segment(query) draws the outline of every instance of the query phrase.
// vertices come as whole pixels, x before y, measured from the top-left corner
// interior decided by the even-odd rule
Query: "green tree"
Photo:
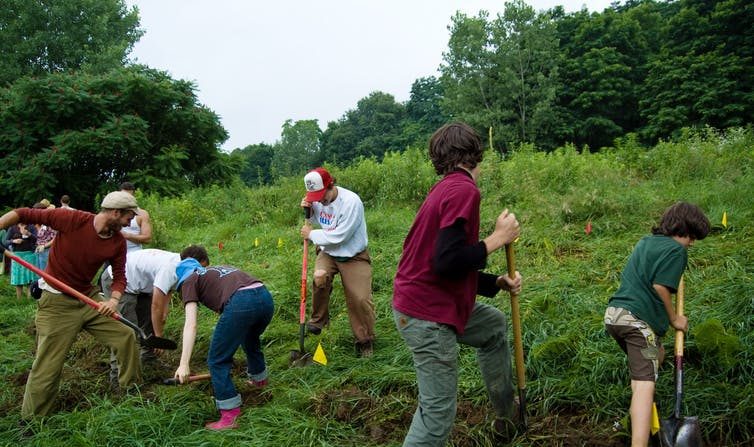
[[[615,138],[637,130],[643,123],[639,113],[638,93],[646,75],[647,58],[657,49],[652,42],[658,42],[661,15],[652,4],[648,3],[618,12],[613,9],[606,9],[603,13],[589,15],[585,11],[557,20],[563,56],[563,67],[560,78],[565,88],[558,93],[558,104],[569,112],[572,131],[570,140],[579,146],[586,145],[595,150],[612,144]]]
[[[558,58],[556,28],[548,13],[539,14],[522,0],[506,1],[504,13],[490,23],[484,10],[476,17],[468,17],[458,12],[452,21],[449,49],[440,68],[441,78],[446,95],[444,105],[447,112],[482,130],[495,127],[496,147],[505,147],[507,143],[517,144],[523,142],[541,143],[548,140],[558,123],[552,110],[557,88]]]
[[[4,160],[6,168],[0,172],[0,201],[17,205],[29,205],[44,196],[72,195],[79,204],[92,204],[95,196],[112,189],[123,179],[137,181],[146,191],[171,195],[189,187],[226,182],[236,171],[228,156],[218,149],[227,136],[215,113],[198,103],[191,82],[172,80],[166,73],[142,67],[131,67],[112,71],[101,76],[83,73],[47,75],[39,78],[23,77],[0,92],[0,159]]]
[[[751,123],[751,118],[754,114],[754,72],[751,68],[754,61],[754,4],[744,0],[709,1],[684,0],[678,3],[679,11],[665,23],[662,49],[650,60],[648,77],[642,89],[641,114],[648,122],[641,134],[651,141],[678,133],[682,127],[707,125],[718,128],[723,128]]]
[[[259,144],[249,145],[241,149],[236,149],[230,155],[236,159],[236,163],[240,168],[239,174],[242,182],[248,186],[259,186],[271,183],[273,179],[272,175],[271,164],[274,152],[272,145],[261,143]]]
[[[317,120],[301,120],[294,122],[289,119],[282,126],[281,141],[274,146],[271,167],[273,178],[280,178],[299,174],[315,167],[318,161],[322,133]]]
[[[360,157],[375,157],[380,161],[386,152],[402,152],[406,147],[407,142],[403,133],[403,127],[406,116],[406,107],[402,104],[398,103],[392,95],[381,92],[374,92],[359,101],[356,109],[346,112],[344,116],[336,122],[330,122],[322,137],[322,160],[336,164],[345,165]]]
[[[416,125],[415,131],[407,137],[410,141],[416,141],[416,139],[425,139],[435,130],[447,122],[449,118],[447,114],[443,112],[441,104],[444,96],[442,85],[437,77],[431,76],[417,79],[412,85],[409,99],[406,104],[406,109],[407,121],[406,128],[410,125]]]
[[[136,7],[127,8],[124,0],[3,0],[0,10],[0,86],[26,75],[36,76],[73,69],[84,69],[91,72],[100,73],[123,65],[133,46],[143,33],[139,28],[138,11]]]
[[[494,65],[490,41],[491,31],[488,12],[482,10],[475,18],[459,12],[454,15],[451,20],[448,50],[443,53],[443,62],[440,67],[441,75],[440,79],[444,94],[442,109],[455,118],[463,120],[477,129],[483,129],[502,121],[510,121],[513,117],[512,111],[499,107],[498,100],[494,96],[494,87],[497,80],[497,71]]]

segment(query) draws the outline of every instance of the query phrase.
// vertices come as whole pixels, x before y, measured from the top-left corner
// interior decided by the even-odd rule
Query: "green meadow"
[[[626,357],[604,331],[602,317],[608,299],[618,285],[622,267],[638,239],[647,233],[666,207],[680,199],[701,205],[714,225],[713,234],[691,247],[686,282],[686,312],[691,323],[686,345],[684,415],[697,415],[708,446],[749,445],[754,434],[754,303],[751,292],[754,258],[754,131],[741,129],[718,132],[710,129],[687,133],[677,141],[643,147],[629,136],[597,154],[567,146],[546,154],[525,146],[504,156],[490,149],[482,165],[482,235],[491,232],[497,213],[509,207],[522,223],[522,235],[515,245],[517,266],[525,281],[520,297],[528,398],[529,429],[513,442],[520,446],[624,445],[630,394]],[[359,193],[365,203],[373,267],[378,339],[373,358],[357,357],[338,279],[331,302],[332,324],[319,336],[307,336],[306,347],[311,353],[320,343],[328,358],[327,366],[290,367],[289,352],[297,349],[302,247],[298,230],[304,220],[299,205],[304,189],[300,178],[287,178],[271,186],[250,189],[240,184],[193,190],[180,197],[139,196],[141,206],[151,212],[155,237],[151,246],[176,251],[191,243],[206,245],[213,264],[233,264],[263,279],[276,301],[275,317],[263,337],[271,384],[260,392],[245,385],[243,352],[237,353],[236,383],[244,398],[239,430],[215,433],[203,429],[203,424],[217,417],[208,381],[170,387],[160,381],[173,375],[180,351],[163,354],[164,366],[145,370],[145,382],[138,391],[123,395],[108,390],[108,353],[85,332],[79,336],[64,367],[56,414],[33,422],[23,432],[18,423],[25,380],[34,358],[34,301],[17,300],[6,276],[0,277],[0,444],[44,446],[205,446],[228,445],[272,446],[400,446],[416,406],[416,386],[411,357],[393,326],[391,308],[392,281],[405,237],[421,201],[436,178],[423,148],[412,148],[401,154],[389,153],[381,163],[367,158],[347,168],[332,168],[338,184]],[[458,412],[450,443],[455,446],[494,446],[490,425],[493,416],[472,350],[461,349]],[[656,399],[663,418],[671,413],[674,400],[672,335],[664,338],[667,355],[657,387]],[[205,358],[216,316],[203,307],[191,372],[206,373]],[[180,341],[183,322],[180,301],[173,299],[166,337]],[[507,269],[503,252],[490,256],[486,271],[503,272]],[[509,295],[501,294],[492,299],[480,298],[510,313]]]

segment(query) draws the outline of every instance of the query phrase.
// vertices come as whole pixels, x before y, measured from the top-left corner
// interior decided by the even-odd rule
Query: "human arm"
[[[139,225],[140,231],[138,234],[130,233],[123,231],[121,233],[128,241],[139,244],[147,244],[151,242],[152,236],[152,227],[149,213],[145,210],[140,208],[139,213],[136,217],[137,222]]]
[[[477,271],[485,268],[487,255],[515,239],[519,233],[519,227],[514,215],[506,210],[501,213],[496,222],[496,227],[492,234],[484,240],[471,245],[467,244],[466,220],[459,217],[449,226],[440,230],[435,246],[432,262],[433,272],[439,276],[458,279],[464,276],[471,271]],[[496,286],[499,288],[508,284],[505,280],[501,280],[501,286]],[[495,285],[496,277],[491,285]]]
[[[685,332],[688,330],[688,318],[684,315],[677,315],[673,306],[671,292],[667,287],[656,283],[652,285],[654,289],[660,297],[662,301],[672,327],[678,330],[681,330]]]
[[[122,241],[117,253],[109,259],[110,265],[108,267],[112,280],[110,287],[110,295],[107,300],[101,303],[98,311],[105,316],[110,316],[117,311],[117,307],[123,293],[125,291],[127,282],[125,264],[126,266],[126,246],[125,241]]]
[[[514,214],[505,209],[498,217],[496,220],[495,228],[493,231],[484,241],[487,251],[487,255],[501,248],[517,239],[520,233],[520,226]]]
[[[334,211],[335,215],[331,216],[325,216],[324,219],[331,219],[329,223],[322,224],[323,215],[329,207],[316,212],[322,214],[319,216],[313,215],[312,220],[320,219],[319,222],[323,229],[312,229],[309,233],[307,238],[320,247],[336,246],[349,241],[364,224],[365,218],[363,205],[359,198],[354,194],[348,195],[341,193],[343,200]]]
[[[105,316],[111,316],[117,312],[117,307],[122,296],[122,293],[119,291],[112,291],[109,298],[107,300],[100,303],[98,310],[99,313]]]
[[[164,328],[169,311],[169,304],[170,296],[157,287],[153,287],[151,310],[151,316],[154,335],[158,337],[162,337],[164,332]]]
[[[519,272],[517,270],[514,279],[510,279],[507,274],[499,276],[483,272],[479,272],[477,287],[477,294],[488,297],[493,297],[501,290],[505,290],[516,294],[520,293],[522,286],[522,278]]]
[[[15,210],[12,210],[0,217],[0,228],[7,228],[18,223],[19,221],[19,216]],[[10,237],[10,230],[6,235],[6,237]]]
[[[452,279],[460,279],[470,272],[480,270],[486,266],[487,249],[482,241],[472,245],[467,245],[467,236],[464,228],[466,223],[464,219],[458,218],[451,226],[441,229],[436,240],[432,262],[432,270],[436,275]]]
[[[190,362],[195,341],[196,333],[198,307],[196,302],[190,302],[185,304],[185,320],[184,324],[181,356],[179,366],[173,376],[178,379],[180,383],[186,383],[190,375]]]

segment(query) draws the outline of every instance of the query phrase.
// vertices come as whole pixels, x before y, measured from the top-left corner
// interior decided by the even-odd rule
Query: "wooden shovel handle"
[[[680,280],[677,292],[676,301],[676,314],[679,316],[684,316],[684,310],[685,286],[683,275]],[[675,337],[675,355],[681,357],[683,356],[684,346],[684,332],[681,330],[676,330]]]
[[[520,308],[518,294],[510,292],[511,300],[511,312],[514,340],[514,345],[516,368],[517,380],[519,389],[525,389],[525,376],[521,321],[520,316]],[[508,275],[511,279],[515,278],[516,271],[514,251],[512,244],[505,244]]]

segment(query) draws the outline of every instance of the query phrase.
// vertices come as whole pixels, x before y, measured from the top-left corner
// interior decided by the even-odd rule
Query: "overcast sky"
[[[200,102],[217,113],[230,136],[222,148],[228,151],[260,142],[273,143],[279,139],[284,120],[317,119],[322,129],[356,106],[357,102],[377,90],[391,94],[400,102],[409,100],[411,84],[418,78],[436,75],[449,39],[448,26],[456,10],[475,16],[482,8],[493,16],[502,11],[504,1],[480,0],[199,0],[125,0],[128,5],[138,7],[144,35],[130,54],[132,60],[169,72],[173,78],[194,81]],[[586,9],[602,12],[612,0],[528,0],[537,11],[561,5],[569,12]]]

